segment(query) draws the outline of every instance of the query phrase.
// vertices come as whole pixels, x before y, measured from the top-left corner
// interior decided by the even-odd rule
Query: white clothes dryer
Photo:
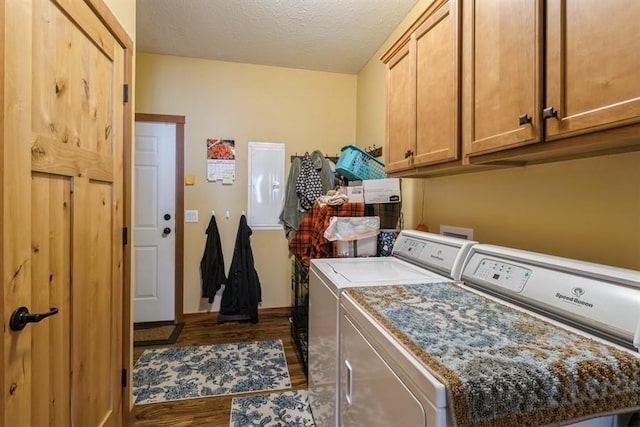
[[[321,426],[339,426],[340,403],[339,370],[340,344],[339,340],[340,320],[339,310],[342,291],[350,288],[405,284],[426,284],[447,281],[458,281],[461,275],[464,261],[472,246],[477,242],[424,232],[406,230],[399,233],[391,257],[311,259],[309,283],[309,317],[308,368],[309,400],[316,425]]]

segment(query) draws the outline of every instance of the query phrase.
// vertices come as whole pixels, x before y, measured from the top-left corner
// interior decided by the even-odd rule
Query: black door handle
[[[167,227],[166,226],[163,230],[163,235],[167,235],[171,233],[171,228]]]
[[[19,331],[23,329],[29,323],[38,323],[43,319],[58,313],[58,308],[51,308],[49,312],[46,313],[30,314],[28,308],[23,306],[16,309],[12,314],[10,320],[10,326],[11,330],[15,331]]]
[[[171,219],[171,215],[167,213],[166,214],[165,213],[163,217],[165,221],[166,219],[167,221]]]
[[[553,107],[550,107],[543,109],[543,113],[542,117],[546,120],[546,119],[556,117],[558,116],[558,112]]]
[[[520,126],[528,124],[532,122],[532,117],[527,114],[524,114],[519,116],[519,124]]]

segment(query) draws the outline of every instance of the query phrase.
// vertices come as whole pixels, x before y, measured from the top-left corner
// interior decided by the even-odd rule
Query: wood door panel
[[[459,116],[458,112],[459,104],[459,59],[457,12],[457,1],[450,0],[429,18],[415,33],[416,69],[416,145],[413,162],[415,166],[437,163],[457,159],[459,148]]]
[[[89,40],[112,61],[115,59],[114,52],[117,48],[117,44],[110,32],[102,23],[100,18],[93,11],[87,2],[74,0],[50,0],[55,3],[64,11],[65,15],[70,17],[64,20],[72,22],[75,27],[82,28],[85,39]]]
[[[558,112],[558,117],[547,120],[547,136],[551,138],[588,132],[640,121],[640,34],[637,30],[637,24],[640,20],[640,3],[635,0],[620,0],[608,2],[600,2],[592,0],[562,1],[549,1],[547,9],[547,107],[554,107]]]
[[[74,398],[72,404],[73,412],[72,417],[75,425],[101,425],[113,410],[111,401],[117,375],[113,367],[113,358],[118,356],[118,349],[114,349],[113,337],[118,331],[114,330],[113,312],[118,301],[113,289],[112,262],[112,243],[111,225],[113,218],[112,202],[113,192],[111,184],[76,178],[74,192],[73,271],[72,295],[74,316],[72,327],[74,343],[73,347],[72,360]]]
[[[412,63],[409,44],[407,44],[389,61],[387,68],[387,146],[385,150],[385,168],[387,173],[407,169],[411,166],[410,158],[404,154],[409,150],[413,150],[415,143],[415,90],[412,83]]]
[[[31,181],[32,213],[32,288],[33,294],[31,310],[38,313],[44,313],[55,307],[59,310],[58,314],[34,326],[32,332],[32,405],[36,406],[33,411],[32,425],[70,425],[70,360],[69,353],[71,324],[69,291],[70,287],[70,215],[71,207],[70,182],[69,178],[35,173]]]
[[[539,1],[520,0],[505,2],[490,2],[472,1],[464,2],[464,71],[463,76],[464,94],[463,99],[464,133],[463,137],[466,153],[477,153],[541,141],[541,85],[542,7]],[[519,116],[526,114],[532,118],[531,124],[519,125]]]
[[[34,73],[33,86],[34,109],[32,115],[35,140],[39,170],[47,171],[46,166],[56,165],[59,169],[51,172],[74,175],[85,170],[80,166],[70,171],[62,171],[63,166],[58,158],[47,158],[54,151],[76,148],[85,151],[81,156],[92,160],[100,171],[96,178],[105,179],[104,173],[113,169],[111,158],[113,154],[112,121],[113,100],[111,91],[114,72],[111,60],[78,28],[59,10],[53,6],[34,3],[34,11],[42,24],[34,26],[34,63],[42,72]],[[53,146],[48,150],[41,145],[59,141],[59,147]],[[76,154],[58,157],[73,158]],[[51,30],[56,36],[52,37]]]

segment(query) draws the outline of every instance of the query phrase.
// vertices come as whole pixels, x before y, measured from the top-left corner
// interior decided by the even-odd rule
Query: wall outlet
[[[440,234],[446,236],[460,238],[469,240],[473,240],[474,230],[470,228],[457,227],[453,226],[444,225],[440,225]]]
[[[185,213],[185,222],[190,223],[197,223],[198,221],[198,210],[186,210]]]

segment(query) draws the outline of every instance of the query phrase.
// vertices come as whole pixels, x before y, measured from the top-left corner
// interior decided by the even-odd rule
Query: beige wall
[[[640,153],[622,154],[504,170],[480,172],[440,178],[402,179],[403,210],[406,228],[411,228],[420,222],[423,215],[430,230],[438,233],[440,224],[468,227],[475,229],[475,238],[482,242],[503,245],[640,270],[640,167]],[[432,1],[420,1],[407,17],[358,75],[357,145],[365,147],[384,139],[385,67],[378,59]]]
[[[386,93],[386,68],[380,60],[381,57],[391,46],[411,25],[434,0],[419,0],[413,8],[358,74],[357,111],[357,145],[365,148],[374,145],[381,147],[385,142],[385,129],[386,105],[385,101]]]
[[[200,298],[201,285],[199,265],[205,242],[205,232],[212,210],[216,211],[227,271],[231,262],[238,222],[242,211],[247,209],[247,143],[251,141],[278,142],[286,144],[287,166],[289,156],[319,149],[331,156],[336,155],[343,145],[355,143],[356,75],[339,74],[139,53],[137,59],[136,111],[142,113],[185,115],[185,173],[196,175],[196,185],[185,187],[185,209],[198,209],[199,223],[185,223],[184,313],[191,313],[209,310],[218,311],[219,297],[211,307]],[[262,284],[263,308],[291,306],[290,262],[284,231],[255,231],[251,240],[255,263]],[[230,186],[206,181],[206,138],[233,138],[236,142],[236,181]],[[228,210],[231,218],[225,219],[223,213]]]
[[[103,0],[123,27],[135,44],[136,28],[136,0]]]
[[[440,224],[455,225],[474,228],[476,239],[480,241],[640,270],[640,157],[640,153],[630,153],[540,165],[507,170],[490,171],[458,176],[428,179],[426,183],[425,215],[430,228],[438,232]]]

